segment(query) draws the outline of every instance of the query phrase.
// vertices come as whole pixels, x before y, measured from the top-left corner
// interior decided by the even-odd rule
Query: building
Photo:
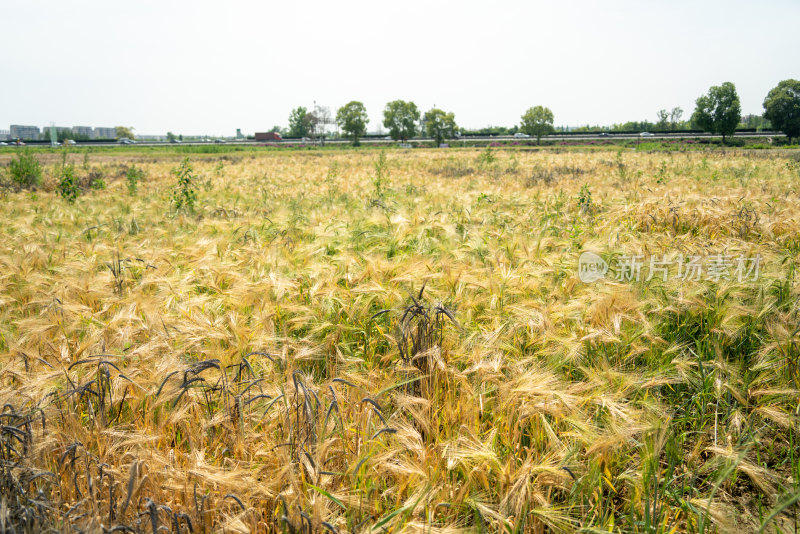
[[[10,130],[0,130],[0,141],[10,140]]]
[[[93,132],[92,139],[115,139],[117,136],[116,128],[99,127],[95,127]]]
[[[10,125],[10,137],[13,139],[34,140],[38,140],[41,133],[39,127],[35,126],[19,125]]]
[[[89,126],[72,126],[72,133],[79,136],[86,138],[91,138],[93,134],[93,129]]]

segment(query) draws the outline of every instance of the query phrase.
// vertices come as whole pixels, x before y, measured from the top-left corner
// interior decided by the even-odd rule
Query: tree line
[[[682,130],[694,128],[722,136],[723,142],[740,127],[761,129],[771,127],[786,134],[789,139],[800,136],[800,81],[789,79],[781,82],[769,92],[763,103],[764,111],[763,116],[751,115],[742,117],[740,101],[734,83],[728,82],[713,87],[696,99],[694,112],[688,121],[683,121],[683,108],[659,109],[656,122],[645,121],[616,124],[609,128],[585,126],[572,131],[611,131]],[[422,114],[413,101],[395,100],[386,104],[383,111],[383,125],[393,140],[403,142],[426,133],[438,146],[462,133],[456,124],[454,114],[435,107]],[[489,127],[469,133],[489,135],[512,135],[520,133],[537,139],[537,144],[543,137],[555,132],[553,111],[540,105],[529,108],[521,117],[519,125],[511,128]],[[358,146],[361,138],[365,136],[369,118],[363,102],[352,101],[337,109],[335,123],[354,145]],[[293,137],[303,138],[314,136],[321,118],[301,105],[291,111],[288,129],[284,130],[277,126],[271,130]]]

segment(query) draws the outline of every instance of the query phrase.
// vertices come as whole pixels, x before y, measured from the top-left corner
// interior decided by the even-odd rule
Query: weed
[[[375,172],[373,180],[373,184],[375,188],[375,198],[380,199],[384,197],[384,183],[388,177],[388,168],[385,151],[381,150],[377,161],[374,166]]]
[[[36,187],[40,185],[42,180],[42,171],[41,166],[35,156],[29,152],[24,150],[17,153],[15,158],[10,161],[8,168],[12,183],[18,187],[28,189]]]
[[[177,179],[177,183],[172,194],[172,203],[176,211],[183,211],[194,212],[197,195],[195,180],[192,166],[188,157],[185,157],[179,165],[179,166],[173,169],[172,173]]]
[[[75,203],[80,191],[78,181],[75,175],[74,166],[73,164],[63,164],[60,168],[60,178],[57,187],[58,192],[61,197],[71,203]]]
[[[577,204],[580,210],[584,214],[592,214],[594,207],[592,201],[592,195],[587,184],[584,184],[581,188],[576,199]]]
[[[493,151],[491,146],[487,146],[480,154],[478,160],[480,165],[490,165],[496,161],[496,157]]]
[[[134,164],[129,167],[126,172],[126,183],[128,194],[133,197],[137,194],[139,183],[145,179],[145,171]]]

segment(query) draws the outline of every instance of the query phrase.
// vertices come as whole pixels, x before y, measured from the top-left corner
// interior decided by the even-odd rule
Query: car
[[[61,143],[56,141],[57,142],[51,142],[51,145],[49,146],[56,147],[61,146]]]
[[[225,142],[225,140],[223,139],[216,139],[215,138],[214,143],[220,144],[224,144]]]
[[[128,138],[120,138],[118,141],[119,144],[134,144],[137,142]]]
[[[64,142],[64,145],[71,146],[76,146],[77,144],[75,140],[70,139],[66,139]]]
[[[638,135],[641,137],[654,137],[654,134],[653,134],[649,132],[642,132]]]
[[[522,132],[518,132],[514,134],[515,139],[516,138],[527,138],[531,137],[529,135]]]
[[[181,143],[182,141],[176,138],[174,138],[170,140],[170,143],[175,143],[173,144]]]
[[[606,132],[602,132],[598,134],[601,137],[610,137],[610,134]]]
[[[0,146],[8,146],[8,143],[0,141]]]

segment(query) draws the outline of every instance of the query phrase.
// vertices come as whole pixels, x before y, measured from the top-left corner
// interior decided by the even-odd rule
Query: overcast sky
[[[370,115],[370,131],[380,125],[384,103],[395,99],[414,100],[423,111],[435,106],[454,112],[459,126],[515,125],[526,108],[543,104],[554,111],[556,125],[606,124],[643,119],[655,121],[658,109],[681,106],[689,117],[696,98],[710,87],[729,80],[737,85],[743,112],[761,114],[765,94],[782,79],[800,77],[796,29],[800,26],[800,1],[543,1],[300,1],[166,1],[0,0],[0,32],[4,45],[0,57],[0,130],[11,124],[112,126],[131,125],[139,135],[167,133],[233,135],[237,127],[248,133],[286,125],[291,108],[319,103],[334,110],[351,100],[363,101]]]

